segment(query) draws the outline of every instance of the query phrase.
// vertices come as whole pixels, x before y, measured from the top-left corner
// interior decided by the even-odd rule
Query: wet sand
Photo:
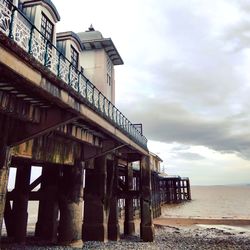
[[[176,225],[189,226],[198,224],[211,225],[222,225],[241,226],[249,226],[250,228],[250,219],[241,219],[221,218],[217,219],[203,218],[183,218],[175,217],[177,218],[170,217],[172,218],[159,217],[161,218],[154,219],[154,224],[157,225],[165,226],[170,225]]]

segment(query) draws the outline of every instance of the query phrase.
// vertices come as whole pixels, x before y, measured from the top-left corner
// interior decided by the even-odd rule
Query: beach
[[[226,227],[222,225],[218,226],[193,224],[192,220],[189,221],[189,224],[181,225],[180,224],[164,225],[164,219],[161,226],[158,219],[155,223],[155,241],[149,243],[140,241],[138,233],[134,236],[126,237],[122,237],[120,241],[116,242],[109,242],[105,243],[99,242],[85,242],[82,249],[155,249],[189,249],[212,250],[210,249],[227,250],[232,250],[237,249],[241,250],[250,249],[250,226],[244,226],[239,230],[235,227]],[[33,240],[31,238],[26,246],[4,244],[1,249],[30,249],[35,250],[60,249],[64,250],[69,249],[74,249],[74,248],[59,246],[40,246]]]
[[[155,241],[147,243],[140,240],[139,233],[139,220],[135,220],[136,230],[136,235],[128,237],[121,236],[121,240],[117,242],[109,242],[105,243],[99,242],[84,242],[83,249],[163,249],[181,249],[216,249],[221,250],[246,249],[250,249],[250,222],[249,199],[245,199],[250,195],[250,187],[224,187],[213,187],[193,187],[192,190],[193,201],[184,203],[167,205],[162,207],[162,216],[158,218],[154,219],[155,233]],[[29,236],[26,246],[21,246],[10,244],[3,244],[1,249],[39,249],[43,250],[48,249],[74,249],[69,247],[57,246],[44,246],[45,242],[38,242],[33,238]],[[34,229],[36,218],[37,203],[30,203],[30,210],[28,230],[31,236]],[[122,231],[123,220],[120,220],[121,230]]]

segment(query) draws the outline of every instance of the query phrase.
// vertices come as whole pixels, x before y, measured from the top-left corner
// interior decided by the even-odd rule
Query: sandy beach
[[[126,237],[122,236],[120,242],[109,242],[105,243],[97,242],[85,242],[82,249],[159,249],[181,249],[198,249],[203,250],[207,249],[230,250],[238,249],[241,250],[250,249],[250,220],[217,220],[201,219],[179,218],[172,218],[168,219],[164,218],[159,218],[154,220],[155,228],[155,241],[150,243],[142,242],[139,237],[139,222],[136,223],[136,235],[134,236]],[[36,249],[40,250],[51,249],[74,249],[69,247],[57,246],[39,246],[34,239],[30,238],[26,246],[22,246],[6,244],[2,245],[1,249],[30,249],[34,250]]]

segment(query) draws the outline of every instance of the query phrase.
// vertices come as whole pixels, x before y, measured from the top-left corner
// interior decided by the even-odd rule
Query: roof
[[[163,161],[157,154],[150,152],[150,155],[156,158],[158,161],[163,162]]]
[[[88,31],[82,32],[77,34],[82,42],[83,48],[85,50],[104,49],[107,54],[114,65],[120,65],[124,64],[124,63],[111,38],[104,38],[101,33],[101,32],[94,30],[92,26],[91,26]]]
[[[28,7],[30,7],[41,4],[42,5],[48,9],[53,17],[54,17],[55,21],[60,21],[60,16],[55,6],[51,0],[23,0],[21,1],[23,4],[23,8]]]
[[[71,31],[66,31],[68,32],[60,32],[56,34],[57,40],[57,41],[72,40],[78,45],[78,47],[79,51],[83,50],[83,46],[79,37],[77,34]]]

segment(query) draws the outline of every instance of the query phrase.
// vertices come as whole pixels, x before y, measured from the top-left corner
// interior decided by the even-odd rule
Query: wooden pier
[[[123,62],[111,39],[102,38],[91,41],[84,38],[88,33],[77,35],[72,32],[57,34],[44,34],[43,25],[55,25],[61,18],[51,1],[16,1],[0,0],[0,238],[4,220],[6,226],[7,234],[14,242],[25,244],[27,234],[28,206],[30,201],[39,201],[38,217],[34,233],[36,237],[44,242],[81,247],[84,241],[91,240],[95,241],[120,240],[119,217],[119,205],[124,207],[124,233],[130,235],[134,233],[134,214],[140,214],[140,236],[143,241],[154,241],[153,214],[155,218],[160,215],[160,206],[165,203],[191,199],[188,179],[162,177],[150,170],[150,156],[147,146],[147,140],[138,124],[134,125],[113,105],[114,97],[109,88],[99,90],[86,75],[78,60],[86,53],[99,53],[103,60],[107,57],[112,69]],[[15,187],[11,192],[7,190],[10,168],[16,168]],[[31,183],[31,166],[38,166],[42,168],[41,175]],[[139,169],[135,171],[132,167],[132,162],[139,162]],[[100,36],[92,27],[87,32]]]

